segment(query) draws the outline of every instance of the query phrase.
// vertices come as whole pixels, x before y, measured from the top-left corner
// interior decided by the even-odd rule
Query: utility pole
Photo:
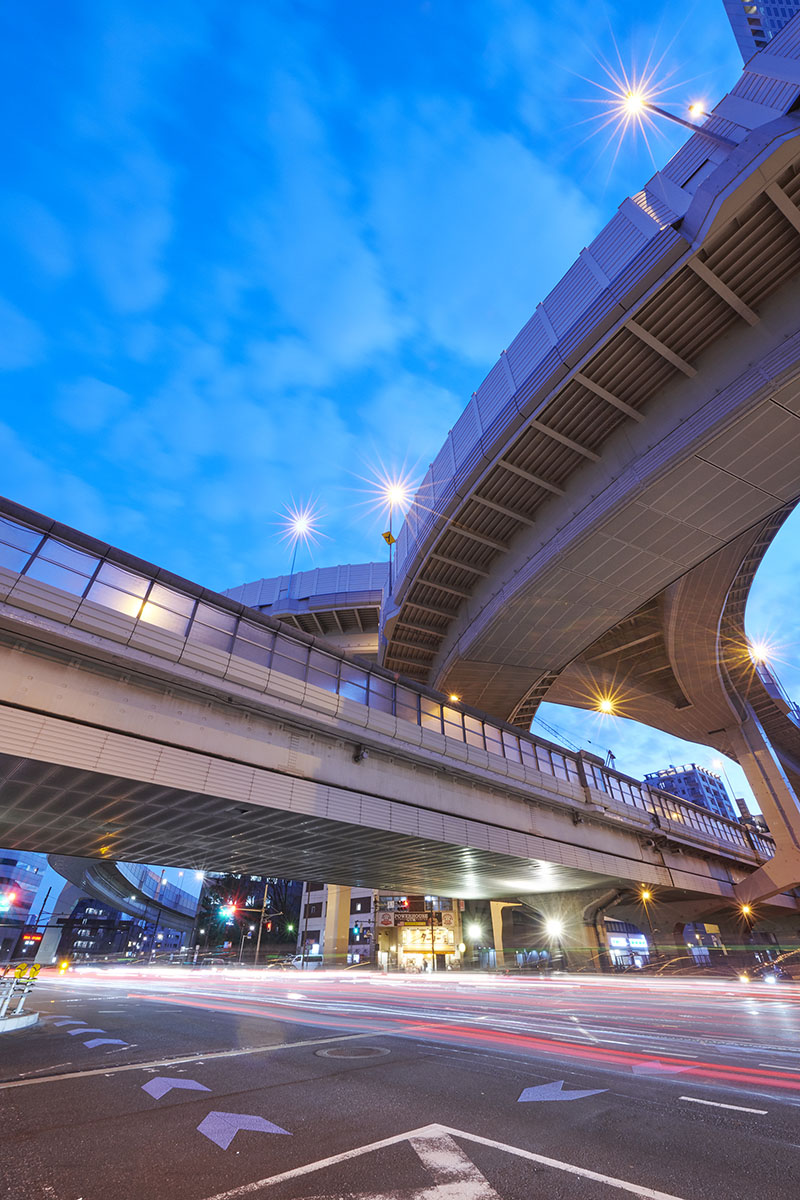
[[[254,961],[254,967],[258,964],[263,926],[265,918],[265,914],[269,884],[268,877],[265,882],[260,915]]]

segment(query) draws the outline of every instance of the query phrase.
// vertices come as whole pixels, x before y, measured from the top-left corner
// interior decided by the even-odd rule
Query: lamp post
[[[655,936],[648,903],[652,898],[652,894],[649,889],[643,889],[640,894],[641,901],[644,907],[650,931],[653,950],[655,959],[660,957],[660,952],[657,947],[655,940]]]
[[[548,918],[545,923],[545,932],[558,951],[564,971],[567,967],[567,960],[561,939],[564,929],[564,922],[558,918]]]
[[[645,92],[634,87],[627,91],[621,98],[621,106],[624,116],[630,120],[641,119],[644,113],[654,114],[703,136],[726,149],[733,149],[737,144],[730,139],[707,129],[705,126],[697,124],[665,109],[649,100]],[[689,111],[699,115],[698,106],[692,105]]]
[[[433,896],[425,896],[426,911],[427,919],[430,923],[431,937],[431,971],[432,973],[436,970],[435,947],[435,912],[433,906],[436,898]]]

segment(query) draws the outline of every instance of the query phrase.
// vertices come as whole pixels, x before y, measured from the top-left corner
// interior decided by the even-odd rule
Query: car
[[[775,962],[770,962],[761,964],[757,964],[740,972],[739,978],[742,983],[757,982],[763,982],[771,984],[782,982],[792,982],[792,978],[786,970],[779,964]]]

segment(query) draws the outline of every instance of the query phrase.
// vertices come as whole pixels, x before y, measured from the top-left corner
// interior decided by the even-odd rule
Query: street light
[[[652,893],[648,888],[643,888],[640,894],[640,898],[644,907],[651,935],[651,941],[653,949],[653,958],[661,957],[655,941],[655,936],[648,903],[652,898]]]
[[[651,114],[656,115],[697,133],[728,149],[735,147],[736,143],[720,134],[714,133],[705,127],[669,111],[654,103],[650,95],[641,87],[635,85],[620,95],[619,106],[622,118],[628,122],[635,121],[642,125],[645,117]],[[703,116],[707,115],[699,104],[691,104],[688,110],[691,116]]]
[[[287,600],[291,599],[291,589],[299,545],[301,541],[308,548],[317,541],[320,535],[319,525],[320,513],[313,501],[298,506],[293,502],[285,507],[282,524],[283,532],[281,536],[293,549],[287,589]]]
[[[564,970],[567,966],[567,960],[561,938],[564,932],[564,922],[560,918],[550,917],[545,920],[545,932],[550,941],[554,942],[559,954]]]
[[[424,899],[426,907],[427,919],[430,923],[431,933],[431,971],[432,973],[436,970],[435,949],[435,915],[433,906],[436,898],[431,895],[426,895]],[[430,908],[427,907],[430,903]]]
[[[412,495],[412,486],[408,477],[396,476],[382,481],[382,488],[381,497],[384,507],[388,507],[389,519],[389,529],[381,535],[387,544],[389,556],[388,587],[388,595],[392,594],[393,549],[396,539],[393,534],[393,516],[395,508],[402,510],[409,505]]]

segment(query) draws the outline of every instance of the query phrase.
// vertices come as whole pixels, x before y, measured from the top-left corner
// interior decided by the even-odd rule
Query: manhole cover
[[[337,1047],[326,1049],[322,1049],[315,1052],[318,1056],[342,1059],[361,1059],[388,1055],[390,1051],[384,1048],[361,1046],[350,1046],[346,1047]]]

